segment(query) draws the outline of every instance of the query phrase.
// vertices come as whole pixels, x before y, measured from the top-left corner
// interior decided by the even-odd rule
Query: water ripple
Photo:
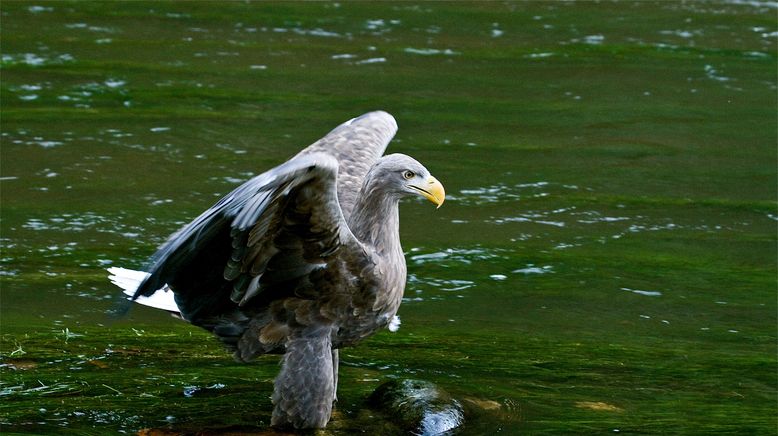
[[[4,67],[18,65],[22,64],[36,67],[50,65],[59,65],[75,61],[75,58],[69,54],[65,54],[46,56],[34,53],[27,53],[9,54],[5,53],[0,56],[0,65]]]
[[[406,47],[403,51],[410,54],[425,55],[427,56],[432,55],[458,55],[462,53],[447,48],[442,50],[438,49],[428,48],[418,48]]]
[[[76,214],[67,213],[53,216],[46,218],[30,218],[21,226],[27,230],[40,231],[75,232],[83,232],[89,230],[117,234],[129,238],[135,238],[140,234],[144,233],[143,227],[139,225],[125,225],[121,223],[124,219],[120,216],[105,216],[92,212],[87,211],[82,213]]]
[[[466,205],[479,205],[495,203],[510,202],[526,198],[536,198],[545,197],[555,194],[578,190],[579,186],[573,185],[561,184],[544,181],[538,181],[511,185],[503,184],[497,184],[485,187],[466,188],[459,191],[459,193],[447,196],[447,200],[452,201],[456,201]]]
[[[479,248],[451,248],[441,251],[429,253],[411,255],[410,259],[414,264],[419,265],[427,263],[437,263],[444,264],[459,263],[470,264],[474,261],[488,260],[492,259],[501,258],[504,250],[498,249],[486,249],[478,247]],[[413,249],[412,252],[418,251],[418,249]]]

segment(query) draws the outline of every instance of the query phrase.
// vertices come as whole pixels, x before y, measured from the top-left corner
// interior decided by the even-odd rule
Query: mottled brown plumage
[[[420,163],[400,153],[381,157],[397,128],[394,118],[385,112],[371,112],[341,125],[285,163],[246,182],[171,237],[153,257],[148,276],[137,289],[135,297],[148,296],[168,284],[183,318],[216,334],[243,362],[267,353],[284,353],[281,370],[274,384],[272,425],[289,425],[299,428],[323,427],[328,422],[337,388],[338,348],[353,345],[389,323],[399,308],[406,280],[406,266],[399,239],[398,201],[405,195],[422,195],[440,206],[444,198],[443,188]]]

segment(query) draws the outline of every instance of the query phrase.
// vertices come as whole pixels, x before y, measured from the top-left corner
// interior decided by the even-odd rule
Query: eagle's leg
[[[286,352],[282,360],[282,367],[275,381],[272,399],[274,406],[271,422],[272,426],[285,426],[290,425],[296,428],[324,428],[331,416],[334,395],[333,360],[329,326],[309,327],[290,336],[286,343]]]
[[[332,349],[332,353],[333,377],[333,402],[337,402],[338,375],[339,367],[339,349]]]

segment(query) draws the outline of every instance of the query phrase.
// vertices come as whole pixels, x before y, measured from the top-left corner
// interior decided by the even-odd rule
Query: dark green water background
[[[402,235],[410,275],[398,333],[381,332],[358,347],[342,351],[340,399],[330,433],[392,433],[391,420],[367,409],[363,400],[384,380],[411,377],[435,382],[473,409],[461,434],[711,433],[776,434],[776,303],[776,45],[778,26],[776,2],[497,2],[483,3],[1,2],[1,255],[0,431],[7,433],[106,434],[152,427],[193,429],[268,425],[277,357],[247,365],[236,364],[206,332],[141,306],[119,321],[108,318],[118,292],[106,279],[106,266],[140,268],[165,238],[243,180],[281,162],[340,123],[369,110],[384,109],[395,115],[401,128],[389,150],[414,155],[444,183],[450,196],[441,210],[414,200],[401,205]]]

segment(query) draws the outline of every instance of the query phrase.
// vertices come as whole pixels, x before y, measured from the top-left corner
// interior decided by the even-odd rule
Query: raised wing
[[[315,153],[326,153],[335,157],[339,163],[339,171],[337,191],[344,217],[348,220],[354,207],[355,201],[367,172],[383,154],[387,146],[397,131],[397,125],[395,119],[388,113],[381,111],[374,111],[345,122],[298,154],[300,156]]]
[[[283,292],[295,292],[295,283],[322,266],[343,247],[360,251],[361,245],[356,241],[348,228],[338,203],[336,185],[338,162],[329,154],[313,153],[297,157],[243,184],[174,235],[153,257],[149,276],[137,289],[135,297],[148,296],[167,283],[175,293],[176,302],[184,318],[195,324],[212,330],[228,343],[238,339],[251,315],[240,308],[255,297],[266,303],[286,296]]]
[[[327,292],[304,284],[310,274],[323,266],[344,248],[351,250],[351,260],[368,255],[350,232],[347,221],[367,172],[380,157],[398,128],[392,115],[380,111],[368,113],[344,123],[285,163],[244,183],[170,238],[152,258],[148,276],[137,289],[135,297],[148,296],[167,284],[175,292],[175,301],[184,319],[213,331],[227,343],[235,343],[252,318],[260,314],[272,301],[303,292]]]

